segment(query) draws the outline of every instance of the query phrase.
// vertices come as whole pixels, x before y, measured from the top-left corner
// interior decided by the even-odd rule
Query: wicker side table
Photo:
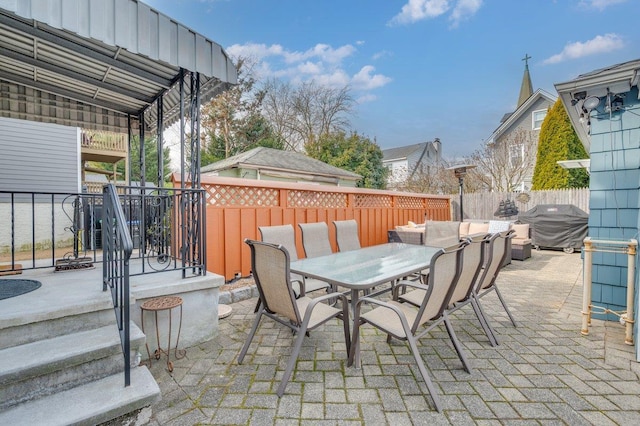
[[[179,340],[182,322],[182,307],[183,301],[181,297],[175,296],[164,296],[145,301],[141,306],[141,326],[143,333],[145,332],[144,319],[144,315],[145,311],[149,311],[154,312],[156,333],[156,340],[158,347],[154,352],[155,360],[159,360],[162,354],[167,354],[167,367],[170,373],[173,371],[173,364],[170,360],[172,325],[172,312],[174,308],[180,307],[179,327],[174,352],[175,359],[182,359],[186,354],[186,350],[178,350]],[[168,333],[168,341],[166,350],[162,349],[160,343],[160,336],[158,322],[158,313],[161,311],[168,311],[168,320],[169,324]],[[151,357],[148,344],[146,342],[146,347],[149,358],[149,366],[151,366]]]

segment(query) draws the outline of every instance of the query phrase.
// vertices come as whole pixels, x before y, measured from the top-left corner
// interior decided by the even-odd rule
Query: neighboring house
[[[389,171],[387,182],[388,189],[392,189],[412,178],[417,173],[428,170],[428,167],[440,165],[442,158],[441,149],[441,141],[436,137],[432,142],[430,141],[407,146],[398,147],[382,150],[383,156],[383,166],[387,168]]]
[[[127,180],[128,174],[128,148],[127,135],[110,132],[85,130],[71,126],[0,117],[0,150],[3,154],[0,158],[0,190],[43,192],[65,192],[74,193],[81,192],[83,188],[88,188],[90,192],[102,192],[102,186],[88,181],[86,173],[99,173],[110,177],[104,181]],[[90,166],[88,162],[112,163],[112,170],[105,171]],[[121,160],[125,165],[125,176],[116,175],[116,166]]]
[[[640,228],[640,110],[639,90],[640,78],[640,58],[583,74],[573,80],[555,85],[572,123],[590,158],[590,194],[589,237],[606,240],[627,239],[637,239]],[[593,258],[591,303],[616,311],[626,311],[626,255],[609,253],[596,255]],[[634,320],[638,325],[638,273],[637,268],[634,274]],[[640,360],[638,327],[635,325],[636,359]]]
[[[201,174],[262,180],[312,183],[348,187],[356,187],[357,182],[361,179],[361,175],[335,167],[300,153],[263,147],[259,147],[208,165],[201,168]]]
[[[487,140],[488,144],[494,144],[509,143],[509,161],[515,164],[527,164],[529,171],[524,174],[524,178],[518,182],[511,182],[511,187],[518,191],[531,191],[533,173],[535,165],[535,159],[541,126],[546,116],[548,109],[556,102],[557,97],[541,89],[533,91],[528,65],[526,63],[519,96],[518,105],[515,111],[504,115],[499,126]]]

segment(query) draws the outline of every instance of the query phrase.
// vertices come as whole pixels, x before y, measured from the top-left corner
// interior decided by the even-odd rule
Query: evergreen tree
[[[388,170],[382,165],[383,153],[377,144],[369,139],[354,132],[348,138],[344,132],[323,134],[316,140],[306,144],[305,149],[308,156],[339,168],[360,174],[363,178],[357,183],[358,187],[385,189]]]
[[[589,157],[573,128],[562,103],[559,98],[548,113],[542,125],[539,138],[537,158],[533,178],[533,190],[589,187],[589,174],[583,169],[563,169],[556,161],[584,159]]]
[[[158,161],[157,154],[157,141],[156,137],[152,137],[145,140],[145,179],[147,183],[157,184]],[[140,181],[140,150],[139,137],[134,135],[131,142],[131,152],[129,153],[130,163],[130,168],[129,172],[131,181],[136,182]],[[166,178],[171,172],[170,161],[170,150],[166,145],[163,149],[163,178]],[[119,180],[123,180],[125,175],[125,162],[121,161],[117,163],[116,168]],[[113,165],[109,163],[101,163],[92,163],[93,167],[107,171],[113,170]]]

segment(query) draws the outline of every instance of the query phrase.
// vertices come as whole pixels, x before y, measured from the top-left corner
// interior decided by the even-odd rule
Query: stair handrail
[[[129,262],[133,249],[133,243],[115,185],[107,184],[103,188],[102,246],[103,250],[103,292],[110,288],[124,357],[124,373],[125,387],[130,386],[130,286]]]

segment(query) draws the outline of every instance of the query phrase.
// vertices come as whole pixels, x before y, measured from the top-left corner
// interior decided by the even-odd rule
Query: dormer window
[[[532,111],[532,129],[535,130],[539,130],[545,118],[547,113],[546,109],[542,110]]]

